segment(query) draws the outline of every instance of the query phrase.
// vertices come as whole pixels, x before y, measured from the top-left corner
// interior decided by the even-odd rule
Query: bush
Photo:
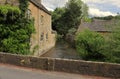
[[[15,21],[18,23],[10,24],[2,24],[0,21],[0,50],[1,52],[5,52],[17,54],[25,54],[23,55],[31,53],[30,52],[30,39],[31,35],[34,31],[34,25],[33,20],[30,20],[24,19],[24,21],[20,20],[22,21],[18,20],[20,21]]]
[[[105,46],[105,50],[104,51],[107,55],[108,56],[106,60],[107,62],[120,63],[120,28],[118,28],[114,30],[111,34],[109,38],[110,39],[107,39]]]
[[[104,53],[103,54],[105,40],[103,36],[95,32],[89,31],[91,30],[86,29],[86,30],[81,32],[77,34],[76,41],[76,48],[81,58],[85,60],[89,60],[100,61],[105,61],[106,57]]]
[[[30,18],[25,17],[25,13],[28,7],[27,8],[28,0],[20,0],[20,8],[14,6],[8,5],[0,5],[0,50],[1,52],[5,52],[17,54],[21,54],[25,55],[30,54],[30,40],[31,34],[35,31],[34,26],[34,20],[32,19],[28,19]]]

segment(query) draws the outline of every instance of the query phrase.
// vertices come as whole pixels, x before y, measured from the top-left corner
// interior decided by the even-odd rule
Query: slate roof
[[[47,13],[47,14],[51,15],[51,13],[38,1],[40,0],[30,0],[31,4],[32,3],[40,9],[41,9]]]
[[[81,26],[80,24],[78,31],[80,31],[86,28],[87,28],[93,31],[102,32],[111,32],[116,22],[112,20],[96,20],[98,19],[95,20],[92,22],[91,23],[87,22],[81,22]]]

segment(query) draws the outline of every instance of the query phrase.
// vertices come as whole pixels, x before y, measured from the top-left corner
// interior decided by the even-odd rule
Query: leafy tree
[[[95,32],[93,32],[87,29],[88,30],[83,31],[79,33],[78,34],[76,38],[76,48],[80,56],[81,57],[85,60],[89,60],[100,61],[105,61],[106,57],[107,56],[103,53],[105,40],[103,36]]]
[[[88,8],[87,4],[86,4],[82,2],[82,18],[84,19],[88,18]]]
[[[57,10],[60,10],[58,11],[55,10],[53,13],[53,25],[56,29],[58,33],[64,35],[65,36],[68,32],[69,29],[74,28],[78,28],[78,26],[80,23],[81,16],[82,12],[81,9],[82,5],[80,4],[82,4],[81,0],[69,0],[65,7]],[[59,19],[55,20],[57,19],[54,17],[56,12],[56,14],[59,13],[57,17],[57,15],[55,16]],[[58,12],[61,11],[61,13]]]
[[[108,16],[102,17],[94,17],[95,19],[106,20],[111,20],[115,17],[111,15]]]
[[[52,12],[52,26],[53,30],[57,30],[56,25],[57,27],[60,23],[59,24],[61,16],[64,14],[65,10],[65,8],[57,8],[53,11],[55,12]]]
[[[78,0],[71,0],[67,3],[66,7],[66,11],[63,15],[63,18],[64,22],[63,23],[66,28],[64,29],[66,29],[65,32],[66,33],[67,33],[69,29],[74,28],[78,28],[79,24],[80,24],[81,14],[82,14],[81,9],[81,3],[80,2],[82,1]],[[79,3],[79,4],[78,5],[78,3]],[[64,32],[63,31],[63,33],[64,33]]]

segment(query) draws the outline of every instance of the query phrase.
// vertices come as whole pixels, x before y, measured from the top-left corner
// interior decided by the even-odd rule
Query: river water
[[[80,59],[80,58],[77,53],[75,49],[70,46],[68,46],[70,45],[64,42],[60,42],[56,44],[56,46],[49,51],[40,57],[45,57],[58,58],[72,59]]]

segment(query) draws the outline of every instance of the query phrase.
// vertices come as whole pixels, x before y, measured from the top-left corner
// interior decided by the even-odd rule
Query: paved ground
[[[89,76],[83,75],[85,76],[77,74],[72,74],[60,72],[53,72],[47,71],[39,70],[28,68],[14,66],[10,65],[0,64],[0,79],[109,79],[107,78],[97,77]]]

